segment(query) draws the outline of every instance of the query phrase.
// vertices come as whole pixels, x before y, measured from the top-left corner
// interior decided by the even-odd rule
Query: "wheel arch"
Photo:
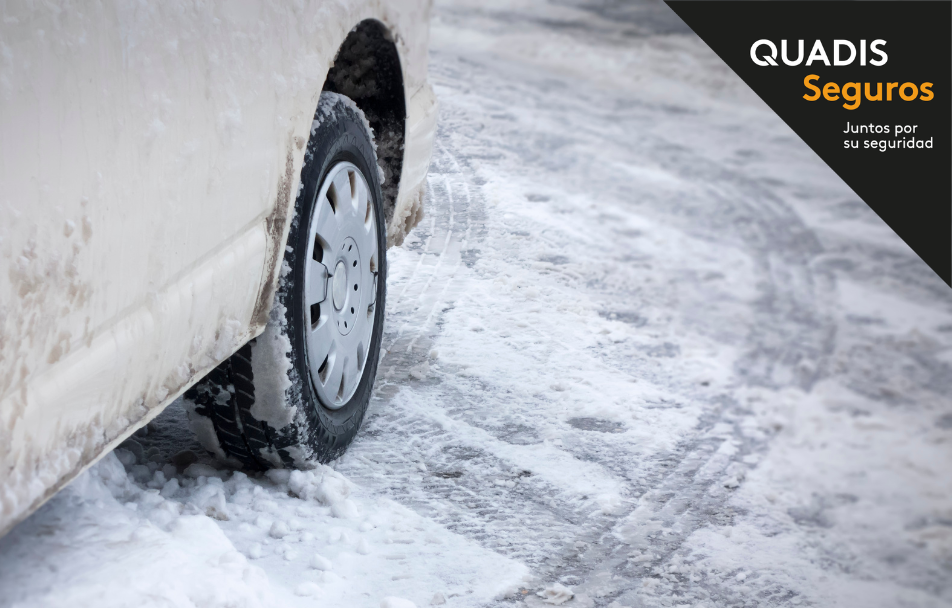
[[[384,200],[384,216],[388,224],[392,218],[399,190],[406,134],[407,96],[400,54],[392,31],[380,20],[369,18],[358,23],[348,34],[338,49],[321,90],[338,93],[349,97],[364,113],[373,131],[378,161],[383,176],[381,187]]]

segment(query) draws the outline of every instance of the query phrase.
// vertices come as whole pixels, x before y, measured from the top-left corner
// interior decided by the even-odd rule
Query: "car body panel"
[[[396,234],[418,222],[435,127],[435,101],[425,77],[429,0],[303,2],[288,6],[250,1],[137,3],[118,0],[88,6],[84,3],[6,2],[0,26],[0,461],[0,534],[31,512],[59,488],[142,425],[216,365],[264,329],[278,275],[313,113],[330,65],[349,30],[365,19],[377,19],[389,30],[400,56],[407,102],[406,147],[396,208],[403,224],[391,226]]]

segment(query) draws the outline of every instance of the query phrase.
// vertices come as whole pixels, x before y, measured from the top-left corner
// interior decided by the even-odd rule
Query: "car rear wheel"
[[[369,403],[380,352],[386,289],[386,236],[379,175],[372,133],[362,113],[347,96],[325,92],[321,97],[311,131],[277,293],[266,331],[216,368],[186,394],[186,403],[193,428],[210,452],[248,468],[301,467],[334,459],[343,453],[358,431]]]

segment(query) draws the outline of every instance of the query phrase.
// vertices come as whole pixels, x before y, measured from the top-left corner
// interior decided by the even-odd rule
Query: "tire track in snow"
[[[506,447],[520,441],[527,450],[539,449],[538,429],[545,427],[550,404],[524,395],[518,397],[521,416],[499,414],[498,387],[445,375],[422,380],[391,377],[380,391],[364,434],[351,451],[354,460],[374,467],[360,466],[346,458],[341,468],[352,478],[383,492],[492,549],[530,564],[541,581],[559,580],[603,605],[615,598],[633,599],[646,579],[679,580],[670,570],[679,559],[683,541],[699,527],[729,523],[735,514],[725,503],[747,467],[741,458],[764,448],[764,441],[745,436],[741,427],[747,413],[725,394],[686,392],[683,398],[704,400],[703,414],[674,447],[645,454],[611,442],[609,435],[542,453],[562,467],[597,479],[596,488],[613,482],[624,489],[621,506],[606,514],[590,499],[568,489],[550,472],[520,470],[518,451]],[[479,171],[461,166],[454,140],[471,150],[492,149],[493,139],[469,131],[458,114],[443,118],[427,210],[434,219],[425,242],[432,243],[435,234],[446,234],[442,251],[414,301],[433,300],[433,305],[395,313],[404,315],[398,339],[409,346],[390,349],[387,358],[391,369],[409,369],[422,363],[452,303],[440,310],[446,291],[457,289],[456,274],[465,245],[450,245],[454,219],[471,213],[485,202],[456,194],[471,187]],[[777,200],[755,201],[758,190],[728,181],[720,200],[739,206],[761,226],[773,229],[788,210],[775,208]],[[529,260],[532,252],[509,245],[497,232],[489,244],[485,234],[470,244],[468,227],[464,243],[491,251],[494,259]],[[767,317],[780,315],[789,305],[804,304],[800,293],[788,289],[771,291],[769,298],[792,297],[791,303],[760,309]],[[735,172],[698,157],[695,164],[720,183]],[[629,373],[645,371],[605,351],[600,365]],[[465,75],[439,62],[432,68],[450,89]],[[508,95],[532,99],[534,82],[512,78]],[[658,381],[669,382],[668,388],[680,387],[676,365],[661,366]],[[608,293],[599,293],[605,304],[622,306],[640,293]],[[465,77],[466,89],[481,81],[482,69],[469,63]],[[751,336],[752,354],[770,359],[773,353],[757,353],[758,336]],[[747,240],[770,242],[771,234],[746,235]],[[570,109],[552,108],[557,116],[576,116]],[[651,143],[661,152],[671,145],[663,140]],[[556,248],[565,245],[545,231],[545,236]],[[773,597],[790,597],[786,589],[774,589]],[[469,140],[454,139],[454,133],[465,133]],[[623,583],[605,581],[619,575]],[[733,201],[730,187],[741,194]],[[414,329],[412,338],[403,331]]]
[[[424,513],[451,512],[450,516],[437,517],[438,522],[499,550],[528,523],[534,530],[571,530],[582,519],[575,513],[552,505],[561,492],[543,480],[527,477],[495,452],[521,448],[467,423],[458,412],[404,403],[397,393],[407,380],[403,377],[383,382],[377,393],[383,398],[373,404],[364,437],[345,458],[341,470],[360,483],[382,489]],[[438,329],[443,315],[452,305],[445,296],[454,289],[453,278],[463,265],[462,251],[466,249],[472,234],[471,213],[480,211],[481,203],[471,196],[468,177],[451,151],[441,143],[431,171],[432,188],[427,208],[434,220],[430,234],[419,236],[431,244],[434,233],[447,233],[443,248],[415,301],[424,301],[431,294],[433,305],[394,311],[401,321],[401,331],[393,338],[385,362],[388,369],[408,370],[426,360],[432,338],[427,330]],[[526,538],[526,546],[536,551],[516,549],[512,554],[531,563],[543,559],[554,549],[548,538],[537,544]],[[466,218],[466,229],[461,239],[450,241],[457,216]],[[474,399],[468,392],[454,391],[451,399],[461,404]],[[347,466],[352,455],[359,461],[375,463],[373,468]],[[404,491],[416,476],[423,485],[416,493]],[[499,503],[503,493],[509,493],[506,483],[519,484],[519,489]],[[418,467],[421,461],[427,470],[424,482]],[[386,474],[379,473],[381,464],[387,468]],[[382,441],[372,441],[386,433]],[[384,480],[387,488],[378,486]]]
[[[456,404],[450,408],[430,400],[420,403],[417,395],[400,395],[399,388],[406,387],[407,379],[389,379],[381,388],[363,436],[344,460],[341,470],[358,482],[387,493],[455,531],[533,566],[540,578],[582,582],[600,569],[618,570],[629,565],[632,539],[612,533],[633,515],[631,507],[607,516],[565,487],[553,482],[554,474],[531,474],[518,466],[519,452],[536,445],[519,446],[508,443],[506,419],[491,427],[479,424],[480,391],[441,385],[439,399]],[[469,189],[468,175],[460,168],[458,159],[441,143],[431,180],[435,184],[427,207],[434,220],[424,242],[433,244],[435,232],[446,233],[439,257],[413,301],[423,302],[432,291],[433,305],[395,312],[403,317],[400,331],[392,341],[386,359],[389,369],[410,369],[424,360],[432,337],[427,333],[444,299],[463,260],[457,253],[466,247],[468,237],[451,247],[452,221],[465,214],[469,225],[473,197],[458,198],[453,191]],[[691,501],[704,494],[721,471],[732,461],[716,451],[727,439],[715,438],[660,455],[658,465],[647,471],[644,486],[655,489],[639,497],[635,488],[632,498],[643,513],[662,512],[647,523],[665,517],[667,505]],[[599,457],[550,449],[547,457],[566,469],[579,468],[583,477],[604,479],[601,485],[626,483],[624,476],[614,476],[607,465],[633,460],[624,448],[606,451]],[[679,512],[680,524],[667,517],[663,523],[683,531],[682,538],[701,523],[699,515]],[[704,480],[685,490],[685,481],[703,467],[709,470]],[[670,537],[662,556],[655,555],[651,562],[660,563],[677,548]],[[710,416],[695,432],[708,432],[718,420]],[[708,500],[707,511],[717,511],[717,505]],[[451,163],[455,172],[439,171]],[[449,250],[456,256],[455,263],[447,259]],[[680,462],[673,472],[667,463]],[[680,498],[670,489],[680,488]],[[635,584],[641,576],[628,577]],[[417,272],[412,280],[423,281]]]
[[[737,362],[738,381],[782,387],[787,381],[807,388],[823,374],[833,326],[820,301],[828,295],[830,277],[810,264],[818,251],[816,237],[794,210],[760,181],[752,178],[709,151],[690,152],[676,142],[650,137],[637,143],[634,155],[628,134],[649,128],[658,115],[658,108],[636,108],[634,121],[631,116],[600,135],[609,154],[644,156],[649,166],[657,162],[686,182],[698,184],[709,190],[671,201],[677,204],[642,209],[669,224],[694,227],[702,205],[715,204],[717,211],[705,210],[720,222],[709,231],[737,243],[753,254],[759,282],[742,356]],[[746,437],[740,426],[748,413],[730,398],[709,398],[705,414],[694,433],[685,436],[678,450],[657,456],[675,466],[658,470],[639,498],[636,509],[620,521],[611,535],[625,540],[625,550],[611,539],[601,543],[577,560],[579,564],[606,561],[587,575],[594,581],[601,574],[619,574],[636,583],[640,579],[664,580],[653,600],[666,601],[664,594],[682,594],[693,585],[694,599],[703,599],[705,588],[722,597],[741,596],[724,585],[737,581],[690,580],[676,572],[683,541],[700,526],[729,524],[735,513],[725,506],[733,473],[740,477],[749,466],[741,463],[743,456],[764,450],[767,439]],[[490,102],[517,109],[521,100],[539,96],[530,78],[500,76],[498,67],[482,71],[483,65],[468,57],[465,91],[489,90],[488,82],[502,78],[509,84],[503,95],[496,95]],[[614,104],[602,98],[598,107],[583,93],[550,100],[551,123],[562,123],[568,133],[586,133],[589,113]],[[760,591],[766,605],[782,603],[798,594],[772,582]],[[522,157],[528,153],[518,148],[507,163],[513,165],[532,163],[535,159]],[[587,178],[596,183],[613,184],[610,172],[587,174]],[[437,66],[443,77],[456,78],[450,58]],[[626,595],[621,587],[601,596],[604,601]],[[647,596],[631,594],[623,598],[637,606]],[[548,161],[554,167],[571,161],[563,157]],[[578,587],[595,591],[602,581]],[[572,170],[573,178],[591,168]],[[515,132],[511,140],[519,140],[525,134]],[[565,146],[576,156],[578,146]],[[631,196],[620,189],[617,198]],[[550,176],[558,184],[560,175]],[[699,122],[691,116],[685,122]],[[478,104],[467,98],[470,107]],[[614,106],[624,107],[621,99]],[[552,108],[562,102],[566,107]]]

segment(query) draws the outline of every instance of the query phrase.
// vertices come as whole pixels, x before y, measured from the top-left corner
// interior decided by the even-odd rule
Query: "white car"
[[[188,390],[189,417],[203,444],[223,459],[248,468],[301,467],[338,456],[353,438],[367,409],[379,357],[386,291],[386,251],[421,219],[426,176],[436,124],[436,101],[426,77],[430,0],[363,0],[159,2],[44,3],[16,0],[4,3],[0,20],[0,535],[33,511],[61,487]]]

